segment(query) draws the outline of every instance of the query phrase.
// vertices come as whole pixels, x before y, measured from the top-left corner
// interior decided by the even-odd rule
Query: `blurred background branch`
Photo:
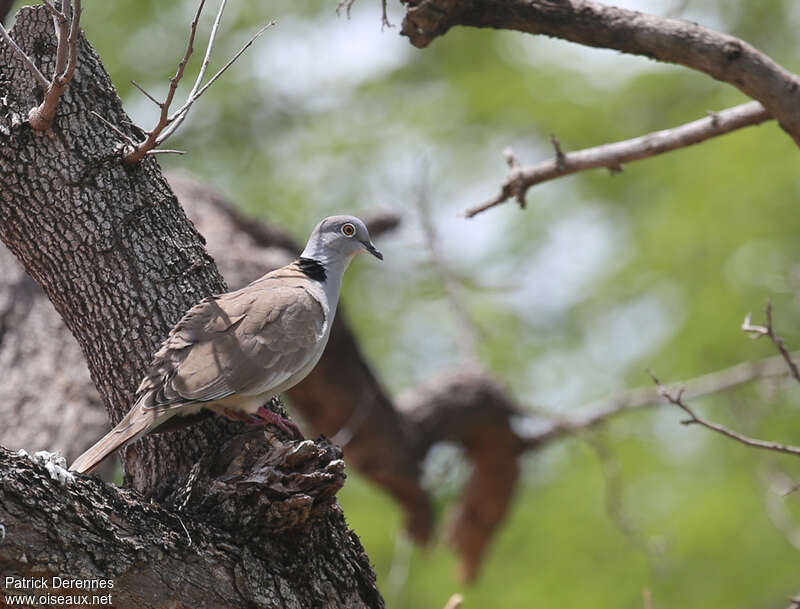
[[[665,129],[628,140],[606,144],[582,150],[559,154],[553,159],[529,166],[522,166],[517,162],[511,164],[511,171],[499,194],[488,201],[468,209],[465,213],[468,219],[514,197],[523,208],[528,189],[540,183],[589,169],[606,168],[613,174],[622,171],[624,164],[687,147],[741,128],[760,124],[772,118],[759,102],[748,102],[739,106],[711,113],[707,117],[673,128]]]

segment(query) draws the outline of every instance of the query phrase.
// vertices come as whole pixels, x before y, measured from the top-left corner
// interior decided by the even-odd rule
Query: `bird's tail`
[[[73,462],[69,469],[79,473],[89,474],[105,459],[115,451],[144,435],[156,425],[156,413],[152,410],[145,410],[138,402],[114,428]]]

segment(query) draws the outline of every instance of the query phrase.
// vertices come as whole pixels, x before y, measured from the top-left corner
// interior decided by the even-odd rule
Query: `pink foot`
[[[248,415],[253,419],[250,424],[272,424],[278,427],[294,438],[301,439],[305,439],[298,426],[292,421],[272,411],[265,406],[261,406],[255,415]]]
[[[294,438],[305,439],[298,426],[292,421],[270,410],[262,405],[255,414],[251,414],[228,408],[224,413],[226,417],[232,420],[241,421],[251,425],[264,425],[271,424],[276,426]]]

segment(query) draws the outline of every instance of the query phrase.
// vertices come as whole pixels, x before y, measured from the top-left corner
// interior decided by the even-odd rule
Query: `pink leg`
[[[272,424],[278,427],[294,438],[301,439],[305,439],[298,426],[292,421],[272,411],[265,406],[261,406],[255,415],[249,415],[254,419],[251,424]]]
[[[253,423],[255,416],[236,410],[230,408],[226,408],[224,412],[225,416],[231,420],[244,422],[249,423]]]

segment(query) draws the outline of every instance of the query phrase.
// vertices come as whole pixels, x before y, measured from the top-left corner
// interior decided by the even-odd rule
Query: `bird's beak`
[[[383,254],[376,248],[372,242],[362,242],[363,246],[364,246],[365,250],[380,260],[383,260]]]

